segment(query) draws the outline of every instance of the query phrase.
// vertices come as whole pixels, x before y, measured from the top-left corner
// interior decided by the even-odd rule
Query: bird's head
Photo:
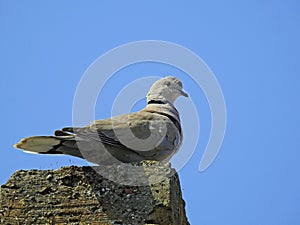
[[[153,84],[150,89],[147,95],[147,102],[154,101],[161,101],[166,103],[168,102],[172,104],[173,104],[177,97],[182,96],[188,97],[188,94],[183,91],[182,88],[182,84],[180,80],[172,76],[167,76],[167,77],[160,79]]]

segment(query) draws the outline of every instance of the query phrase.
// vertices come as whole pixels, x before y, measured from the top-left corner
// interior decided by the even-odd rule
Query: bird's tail
[[[66,154],[82,158],[82,156],[77,146],[75,138],[76,134],[68,134],[64,133],[64,135],[58,131],[57,131],[54,136],[38,136],[28,137],[23,139],[19,142],[14,145],[15,148],[21,149],[26,152],[30,153],[41,154]]]

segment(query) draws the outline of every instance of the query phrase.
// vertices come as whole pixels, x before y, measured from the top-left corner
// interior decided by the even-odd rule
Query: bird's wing
[[[136,113],[126,114],[107,119],[94,121],[90,126],[79,128],[64,128],[61,130],[74,133],[79,137],[84,138],[93,139],[94,141],[98,141],[104,144],[118,148],[124,148],[139,152],[142,154],[155,149],[155,148],[161,144],[169,131],[171,125],[173,129],[174,126],[168,117],[151,112],[152,113],[141,111]]]

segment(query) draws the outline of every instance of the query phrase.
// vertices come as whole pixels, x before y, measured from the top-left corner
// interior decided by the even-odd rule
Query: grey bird
[[[121,162],[125,163],[138,162],[144,160],[151,160],[160,161],[169,160],[179,149],[182,143],[183,135],[178,111],[174,106],[175,100],[180,96],[189,97],[182,89],[182,84],[180,80],[171,76],[159,79],[152,85],[147,95],[147,104],[145,108],[137,112],[116,116],[106,119],[93,121],[90,125],[83,127],[66,127],[56,131],[53,136],[36,136],[24,138],[13,147],[22,149],[26,152],[41,154],[63,154],[83,158],[88,161],[97,164],[111,164]]]

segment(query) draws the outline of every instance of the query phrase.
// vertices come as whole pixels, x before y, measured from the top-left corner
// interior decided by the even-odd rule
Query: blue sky
[[[298,225],[300,221],[300,188],[299,173],[300,169],[299,104],[300,90],[299,85],[300,31],[300,4],[296,1],[261,0],[245,1],[110,1],[23,1],[5,0],[0,2],[0,56],[1,68],[0,85],[2,137],[0,155],[1,165],[0,184],[4,183],[16,169],[54,169],[66,165],[85,165],[84,161],[69,157],[53,157],[32,155],[13,149],[12,145],[20,139],[27,136],[52,134],[54,130],[72,124],[72,105],[77,85],[89,65],[100,56],[111,49],[129,42],[144,40],[160,40],[173,42],[190,49],[204,60],[214,73],[223,91],[227,109],[227,131],[220,153],[210,168],[201,174],[198,170],[199,163],[209,136],[210,126],[210,111],[204,95],[183,72],[169,66],[152,63],[131,66],[115,74],[103,89],[103,97],[99,96],[96,108],[96,119],[109,117],[113,99],[124,85],[140,77],[151,75],[165,76],[171,74],[180,78],[183,82],[185,91],[189,92],[198,111],[201,128],[199,142],[191,159],[179,172],[188,217],[191,224],[222,225],[251,225],[255,224],[274,225]],[[182,115],[183,128],[185,136],[193,135],[194,130],[187,125],[189,118],[185,110],[185,99],[181,98],[176,104]],[[133,109],[141,108],[145,102],[141,100]],[[181,151],[188,151],[184,145]]]

